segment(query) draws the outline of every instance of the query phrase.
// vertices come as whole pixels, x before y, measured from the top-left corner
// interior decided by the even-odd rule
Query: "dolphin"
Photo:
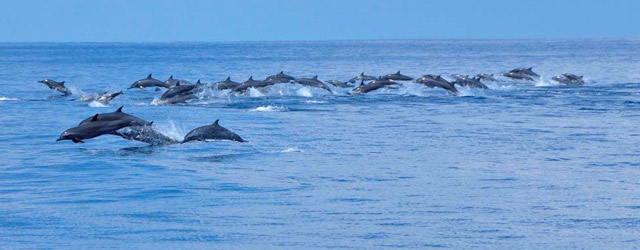
[[[96,119],[99,121],[116,121],[120,120],[126,122],[132,126],[139,125],[137,126],[145,125],[149,125],[153,123],[123,112],[122,111],[123,106],[120,106],[115,112],[98,114],[100,115]],[[89,123],[95,117],[90,117],[85,119],[79,123],[79,126]]]
[[[244,82],[239,86],[235,88],[234,89],[235,92],[243,92],[250,88],[260,88],[269,86],[275,84],[272,82],[270,82],[258,80],[254,80],[251,75],[251,77],[248,80]]]
[[[388,85],[385,84],[381,81],[377,81],[375,80],[370,82],[366,84],[364,84],[364,80],[361,80],[361,84],[352,90],[351,89],[351,94],[364,94],[378,89],[383,88]]]
[[[214,84],[216,86],[218,90],[232,89],[236,88],[242,84],[231,80],[230,76],[228,76],[225,80]]]
[[[294,77],[286,74],[282,71],[281,72],[275,75],[270,76],[265,79],[265,81],[269,82],[278,83],[288,83],[294,81],[295,79]]]
[[[316,75],[312,78],[300,78],[295,80],[294,82],[302,85],[305,86],[315,87],[323,89],[331,93],[333,93],[333,92],[326,84],[319,80],[317,75]]]
[[[522,72],[509,72],[502,75],[504,76],[513,79],[518,80],[522,80],[535,81],[535,79],[533,77]]]
[[[167,86],[170,87],[174,86],[179,82],[183,85],[192,84],[188,81],[183,79],[174,79],[173,75],[172,75],[163,83]]]
[[[430,75],[425,75],[420,78],[417,79],[413,82],[419,83],[427,87],[432,88],[441,88],[448,91],[451,95],[456,95],[460,92],[455,88],[454,84],[450,83],[440,76]]]
[[[120,91],[118,92],[117,92],[109,94],[102,94],[98,97],[96,101],[103,103],[107,103],[114,99],[116,97],[123,94],[123,93],[124,92]]]
[[[182,94],[189,93],[197,86],[193,85],[181,85],[179,81],[174,86],[170,88],[164,93],[163,94],[160,99],[162,100],[174,97]]]
[[[363,72],[362,71],[360,75],[353,78],[347,82],[354,83],[359,80],[363,80],[368,81],[375,80],[376,78],[376,77],[363,74],[365,73]]]
[[[117,130],[130,126],[131,126],[131,123],[125,120],[99,120],[99,114],[95,114],[88,122],[72,128],[65,130],[56,141],[67,140],[71,140],[75,143],[83,143],[83,140],[94,138],[102,135],[107,134],[113,133]]]
[[[352,86],[347,82],[343,82],[336,80],[327,80],[326,82],[336,87],[344,88]]]
[[[144,125],[142,126],[131,126],[115,132],[114,134],[128,140],[134,140],[144,142],[155,146],[175,144],[180,143],[180,142],[169,137],[161,133],[156,130],[150,125]]]
[[[574,74],[568,73],[564,73],[566,74],[559,75],[552,78],[552,80],[557,81],[557,82],[569,85],[584,85],[585,83],[583,79],[583,76],[578,76]]]
[[[532,71],[532,67],[528,67],[530,68],[517,68],[510,71],[511,72],[520,72],[533,77],[537,77],[539,78],[541,76],[536,73]]]
[[[219,125],[219,120],[216,120],[212,125],[208,125],[196,128],[192,130],[187,134],[182,142],[183,143],[191,141],[219,140],[228,140],[242,142],[247,142],[235,133]]]
[[[169,88],[171,86],[159,80],[152,78],[152,74],[149,74],[147,78],[139,80],[133,83],[128,89],[138,88],[155,87]]]
[[[53,80],[46,78],[48,79],[41,80],[37,82],[42,83],[46,85],[51,89],[57,90],[58,91],[62,93],[66,96],[70,95],[72,94],[70,90],[64,85],[65,81],[59,82],[57,82]]]
[[[493,74],[489,74],[482,73],[478,74],[475,76],[477,77],[481,80],[494,82],[497,81],[494,77]]]
[[[395,72],[397,73],[392,74],[388,74],[382,77],[382,79],[388,80],[399,81],[410,81],[414,78],[401,74],[400,71]]]
[[[488,87],[480,81],[480,79],[476,77],[471,78],[467,77],[461,79],[457,79],[453,82],[451,83],[454,85],[465,86],[469,87],[474,88],[488,89]]]
[[[170,104],[185,103],[190,100],[195,99],[198,97],[191,93],[185,93],[179,95],[159,100],[163,103]]]

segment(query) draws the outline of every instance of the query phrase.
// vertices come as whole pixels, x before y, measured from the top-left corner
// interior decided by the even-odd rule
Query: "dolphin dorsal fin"
[[[532,67],[529,67],[528,70],[532,70]]]
[[[201,80],[199,78],[196,83],[196,85],[197,85],[201,84]]]
[[[360,76],[364,76],[364,72],[361,72]]]
[[[99,121],[98,120],[98,118],[99,114],[97,113],[91,118],[91,122]]]
[[[248,80],[251,81],[253,81],[253,79],[251,75]]]
[[[396,75],[397,73],[398,75],[401,74],[400,71],[397,71]]]
[[[280,75],[284,74],[282,70],[279,74],[282,74]]]
[[[61,81],[63,82],[60,82],[60,84],[64,86],[65,81]]]
[[[228,76],[225,81],[226,82],[230,82],[231,81],[230,76]]]
[[[147,78],[147,79],[151,79],[152,77],[152,73],[150,73]]]
[[[171,80],[173,80],[173,75],[172,75],[168,78]]]
[[[219,119],[218,119],[211,125],[215,126],[219,126]]]
[[[121,106],[115,111],[121,113],[122,113],[122,110],[123,106]]]
[[[180,81],[177,81],[175,86],[180,86]]]
[[[316,75],[311,79],[316,80],[318,79],[318,75]]]

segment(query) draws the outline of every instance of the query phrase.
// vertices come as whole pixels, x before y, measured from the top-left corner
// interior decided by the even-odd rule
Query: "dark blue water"
[[[640,40],[563,40],[455,41],[418,41],[290,42],[139,44],[0,44],[0,69],[0,248],[11,249],[27,247],[46,248],[229,248],[252,249],[279,248],[303,249],[318,248],[439,248],[540,249],[589,248],[609,249],[636,248],[640,245]],[[503,73],[515,67],[531,67],[543,77],[536,83],[516,82],[501,78],[487,90],[462,89],[460,97],[409,83],[401,87],[358,96],[347,95],[348,88],[329,95],[321,90],[283,84],[242,96],[212,91],[185,105],[154,105],[159,93],[152,90],[130,90],[107,106],[74,100],[82,95],[123,89],[149,73],[164,81],[170,74],[192,81],[217,82],[229,75],[240,82],[252,75],[260,79],[283,70],[293,76],[347,80],[363,71],[376,76],[401,70],[412,77],[428,73],[448,74]],[[104,136],[79,144],[55,141],[61,132],[95,113],[112,111],[123,104],[126,112],[154,122],[158,130],[179,139],[192,129],[220,119],[220,124],[238,133],[250,142],[202,142],[160,147]],[[581,87],[561,86],[547,79],[566,71],[586,76],[587,84]],[[35,81],[45,78],[65,80],[75,95],[65,98]]]

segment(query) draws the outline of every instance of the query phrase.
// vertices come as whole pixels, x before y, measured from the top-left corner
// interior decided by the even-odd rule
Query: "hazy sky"
[[[67,41],[109,42],[114,41],[226,41],[303,40],[386,39],[475,38],[640,38],[640,0],[584,0],[580,1],[562,0],[537,0],[533,1],[499,0],[443,0],[439,1],[417,0],[261,0],[212,1],[124,0],[18,0],[1,2],[0,29],[0,42]]]

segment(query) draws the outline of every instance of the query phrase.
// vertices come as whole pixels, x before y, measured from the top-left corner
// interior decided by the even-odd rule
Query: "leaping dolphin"
[[[83,140],[94,138],[102,135],[107,134],[113,133],[117,130],[130,126],[131,126],[131,123],[125,120],[117,120],[109,121],[105,120],[101,121],[98,118],[100,114],[95,114],[88,122],[72,128],[65,130],[56,141],[67,140],[71,140],[75,143],[83,143]]]
[[[168,88],[171,86],[159,80],[152,78],[152,74],[149,74],[147,78],[139,80],[133,83],[128,89],[138,88],[157,87]]]
[[[376,77],[363,74],[365,73],[363,72],[362,71],[360,75],[350,79],[348,82],[353,83],[360,80],[368,81],[375,80],[376,78]]]
[[[239,86],[235,88],[234,89],[235,92],[243,92],[250,88],[260,88],[269,86],[274,84],[273,82],[254,80],[252,76],[248,79],[248,80],[244,82]]]
[[[228,140],[242,142],[247,142],[235,133],[219,125],[219,120],[216,120],[213,124],[200,127],[194,129],[188,133],[185,137],[182,143],[193,141],[218,140]]]
[[[123,94],[123,92],[121,91],[113,93],[109,94],[106,94],[106,93],[99,96],[96,101],[99,102],[104,103],[108,103],[116,97]]]
[[[497,81],[494,76],[495,75],[491,74],[479,73],[481,74],[477,74],[476,77],[477,77],[481,80],[494,82]]]
[[[42,83],[46,85],[51,89],[57,90],[67,96],[72,94],[70,90],[64,85],[65,81],[59,82],[53,80],[46,78],[48,79],[41,80],[37,82]]]
[[[236,88],[242,84],[231,80],[230,76],[228,76],[224,81],[216,83],[215,84],[218,90],[232,89]]]
[[[349,82],[344,82],[337,80],[327,80],[326,82],[336,87],[343,88],[351,87],[351,85],[347,83]]]
[[[451,95],[456,95],[460,92],[455,88],[454,84],[451,83],[446,80],[439,75],[424,75],[424,76],[415,80],[414,82],[419,83],[427,87],[432,88],[441,88],[448,91]]]
[[[333,91],[325,84],[322,81],[318,80],[318,76],[316,74],[314,77],[310,78],[300,78],[295,80],[294,82],[302,85],[305,86],[315,87],[323,89],[331,93],[333,93]]]
[[[467,77],[461,79],[457,79],[453,82],[451,83],[454,85],[464,86],[474,88],[488,89],[489,88],[478,79],[480,78],[475,77],[471,78]]]
[[[121,120],[128,123],[132,126],[136,126],[149,125],[153,123],[140,118],[123,112],[123,105],[114,112],[108,113],[103,113],[96,117],[90,117],[80,122],[79,126],[83,125],[90,122],[91,120],[95,118],[99,121],[114,121]]]
[[[392,74],[388,74],[382,77],[382,79],[388,80],[399,81],[410,81],[414,79],[412,77],[401,74],[400,71],[395,72],[397,73]]]
[[[564,73],[566,74],[559,75],[552,78],[552,80],[557,81],[557,82],[569,85],[584,85],[585,83],[583,79],[583,76],[578,76],[574,74],[568,73]]]
[[[281,72],[275,75],[270,76],[265,79],[265,81],[276,83],[287,83],[295,80],[296,79],[292,76],[285,74],[282,70]]]

